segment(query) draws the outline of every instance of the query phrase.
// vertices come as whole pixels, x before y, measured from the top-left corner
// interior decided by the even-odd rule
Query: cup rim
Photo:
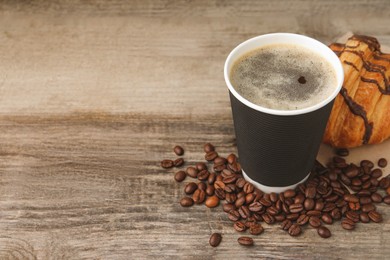
[[[291,33],[270,33],[251,38],[241,43],[230,52],[224,64],[224,75],[225,81],[230,92],[241,102],[247,106],[258,111],[263,112],[268,114],[286,116],[305,114],[319,109],[325,106],[336,98],[342,87],[344,79],[344,71],[341,62],[336,54],[327,46],[321,42],[308,36]],[[230,81],[229,72],[229,65],[238,58],[233,59],[235,55],[244,47],[257,41],[262,41],[268,38],[280,39],[274,43],[288,43],[287,40],[280,41],[283,37],[287,39],[289,38],[300,39],[315,45],[323,51],[328,53],[330,57],[324,57],[324,55],[318,51],[317,53],[330,62],[335,70],[337,82],[337,86],[331,94],[327,98],[312,106],[294,110],[283,110],[273,109],[255,104],[246,99],[236,91]],[[305,47],[305,43],[301,45]],[[263,45],[260,43],[259,47]]]

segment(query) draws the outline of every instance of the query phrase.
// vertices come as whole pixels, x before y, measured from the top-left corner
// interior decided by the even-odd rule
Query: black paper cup
[[[250,39],[240,44],[229,54],[224,67],[224,77],[229,90],[234,124],[239,158],[245,179],[253,184],[258,188],[266,192],[280,192],[295,187],[307,179],[313,166],[335,98],[341,89],[344,78],[344,74],[341,62],[331,49],[317,40],[301,35],[286,33],[275,33],[260,36]],[[254,104],[243,97],[232,86],[229,75],[232,66],[237,59],[247,52],[265,45],[283,43],[298,45],[319,54],[333,66],[336,74],[337,83],[332,94],[313,106],[296,110],[281,110],[271,109]]]

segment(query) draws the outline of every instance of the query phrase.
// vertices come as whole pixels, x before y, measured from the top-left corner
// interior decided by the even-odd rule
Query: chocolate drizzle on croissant
[[[381,142],[390,136],[390,123],[385,121],[390,121],[390,54],[381,53],[379,41],[373,37],[358,35],[354,35],[349,38],[345,44],[337,43],[330,44],[330,48],[333,50],[343,63],[345,74],[344,85],[336,99],[335,104],[330,117],[323,141],[334,146],[343,147],[354,147],[364,144]],[[369,86],[374,84],[375,88]]]

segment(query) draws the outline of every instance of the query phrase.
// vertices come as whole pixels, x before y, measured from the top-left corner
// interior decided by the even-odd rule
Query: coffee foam
[[[283,110],[294,110],[309,107],[321,102],[329,96],[333,92],[336,87],[336,74],[331,64],[320,55],[301,46],[289,44],[272,44],[249,52],[240,57],[233,65],[230,75],[230,79],[237,92],[246,99],[255,104],[272,109]],[[304,85],[298,81],[299,77],[304,77]]]

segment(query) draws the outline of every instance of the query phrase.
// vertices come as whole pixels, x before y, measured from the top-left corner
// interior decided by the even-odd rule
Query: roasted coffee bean
[[[296,194],[296,193],[293,189],[289,189],[285,191],[284,190],[283,194],[285,198],[291,198],[295,196]]]
[[[321,220],[325,223],[327,224],[331,224],[333,223],[333,219],[330,214],[326,213],[325,213],[321,216]]]
[[[317,230],[318,235],[323,238],[329,238],[331,236],[331,232],[328,228],[324,226],[320,226]]]
[[[263,206],[268,207],[272,205],[272,202],[266,198],[264,197],[262,198],[261,198],[259,202],[263,205]]]
[[[213,173],[210,173],[208,177],[207,182],[211,185],[213,185],[216,179],[216,175],[213,171]]]
[[[347,205],[347,204],[346,200],[345,202],[343,198],[339,199],[335,202],[336,207],[341,208],[345,205]]]
[[[207,170],[207,166],[206,164],[202,162],[197,162],[199,163],[196,163],[195,167],[198,171]]]
[[[389,186],[386,190],[387,194],[390,195],[390,188]]]
[[[319,227],[320,225],[321,227],[321,221],[318,217],[314,216],[312,216],[309,218],[309,222],[310,226],[314,227],[315,228]]]
[[[197,178],[198,173],[198,169],[194,167],[191,166],[187,168],[186,171],[187,175],[193,178]]]
[[[223,210],[228,213],[230,211],[236,209],[236,207],[232,204],[228,203],[224,203],[226,204],[223,204]]]
[[[368,181],[371,185],[371,187],[375,187],[379,186],[379,182],[378,179],[377,179],[373,177]],[[363,188],[365,187],[363,186],[362,186]]]
[[[229,219],[234,222],[238,221],[241,217],[238,211],[236,210],[231,210],[230,212],[229,210],[228,217]]]
[[[247,194],[252,193],[254,191],[254,187],[251,183],[247,182],[247,184],[246,182],[243,188],[243,191]]]
[[[226,170],[226,165],[222,164],[218,165],[214,165],[213,167],[213,170],[216,172],[220,172],[224,170],[225,168]]]
[[[218,206],[219,205],[219,201],[220,201],[218,197],[214,195],[215,196],[208,197],[205,202],[205,205],[209,208],[213,208]]]
[[[351,220],[356,223],[357,222],[359,221],[359,214],[357,212],[353,211],[347,211],[345,215],[346,217],[347,218]]]
[[[341,174],[340,177],[341,182],[348,186],[351,184],[351,180],[344,174]]]
[[[246,219],[251,216],[249,215],[251,214],[247,206],[244,205],[242,206],[238,209],[238,211],[240,215],[243,219]]]
[[[217,179],[214,183],[214,188],[216,189],[220,189],[224,190],[225,186],[225,185],[226,184],[221,181],[217,181]]]
[[[218,153],[215,151],[209,151],[211,152],[207,152],[205,155],[205,160],[209,161],[213,161],[214,159],[218,157]]]
[[[314,199],[316,195],[317,191],[315,187],[308,187],[307,189],[306,187],[305,194],[306,198],[309,198]]]
[[[318,202],[317,200],[314,208],[314,210],[318,211],[322,211],[324,207],[324,202],[319,200]]]
[[[291,213],[298,213],[302,211],[304,209],[302,204],[293,204],[289,206],[289,209]]]
[[[210,174],[208,170],[203,170],[199,172],[197,176],[198,180],[203,181],[207,180]]]
[[[347,218],[346,218],[342,220],[341,225],[343,229],[348,230],[353,230],[355,227],[355,222]]]
[[[247,246],[252,246],[254,243],[253,239],[249,237],[243,236],[241,237],[239,237],[238,240],[237,240],[240,245]]]
[[[227,162],[226,158],[218,156],[218,158],[217,156],[214,160],[214,165],[219,165],[226,164]]]
[[[236,186],[241,189],[242,188],[243,188],[246,183],[245,179],[241,177],[239,177],[236,181]]]
[[[227,184],[235,183],[237,179],[237,175],[235,174],[231,175],[223,178],[222,182],[223,181],[226,185]]]
[[[231,193],[232,193],[236,191],[236,187],[235,184],[226,184],[224,190],[226,191],[224,192]]]
[[[250,234],[255,235],[261,235],[259,234],[263,233],[264,229],[261,224],[256,223],[256,224],[251,225],[249,229],[250,230]]]
[[[232,164],[237,161],[237,158],[235,154],[229,154],[227,157],[227,162],[230,164]]]
[[[197,188],[198,190],[198,185],[196,183],[192,182],[191,182],[187,184],[186,185],[184,189],[184,192],[189,195],[194,193]]]
[[[305,200],[305,198],[304,194],[297,194],[294,198],[294,204],[303,204]]]
[[[237,199],[237,197],[236,193],[226,193],[225,199],[227,203],[235,203],[236,199]]]
[[[197,189],[193,194],[192,199],[193,199],[195,204],[200,204],[204,202],[206,197],[205,191],[200,189]]]
[[[270,198],[271,202],[275,203],[278,199],[278,194],[274,192],[271,192],[270,194]]]
[[[222,237],[220,233],[214,233],[210,236],[209,243],[212,247],[216,247],[221,243]]]
[[[337,220],[341,219],[342,215],[340,209],[336,208],[332,210],[330,214],[333,219]]]
[[[363,223],[369,223],[370,221],[370,219],[367,213],[363,212],[361,214],[360,212],[359,218],[360,216],[360,221]]]
[[[359,178],[355,178],[362,183],[363,183],[367,181],[371,178],[371,175],[367,174],[365,174],[361,176],[359,180]],[[353,179],[352,181],[352,185],[358,186],[363,184],[359,184],[359,183],[359,182],[356,184],[353,183]]]
[[[245,198],[245,204],[249,205],[250,204],[255,200],[256,195],[254,193],[250,193],[246,195]]]
[[[366,196],[364,197],[360,197],[359,199],[359,203],[362,205],[372,203],[372,201],[371,197],[366,197]]]
[[[371,196],[371,192],[369,190],[363,189],[364,190],[360,190],[360,191],[356,193],[357,195],[362,197],[365,196]]]
[[[321,216],[321,211],[317,210],[310,210],[309,212],[308,210],[306,214],[309,216],[317,216],[317,217]]]
[[[162,160],[160,164],[162,168],[169,169],[167,168],[172,168],[174,165],[174,161],[167,159],[163,159],[165,160]]]
[[[361,210],[366,213],[370,212],[371,211],[376,209],[375,205],[371,203],[367,204],[366,204],[361,207]]]
[[[345,157],[349,155],[349,150],[346,148],[340,148],[336,150],[336,154],[339,156]]]
[[[180,156],[184,154],[184,150],[181,146],[177,145],[173,148],[174,153],[178,156]]]
[[[267,213],[266,213],[262,215],[262,217],[265,223],[266,222],[267,224],[271,224],[275,222],[275,218],[271,215],[270,215]]]
[[[252,216],[256,221],[263,221],[263,220],[262,216],[258,213],[253,213]]]
[[[297,220],[299,216],[299,213],[291,213],[287,215],[286,214],[286,218],[290,220]]]
[[[358,177],[359,172],[359,168],[354,165],[349,166],[346,170],[345,173],[345,174],[347,177],[351,179],[356,177],[357,175]]]
[[[275,216],[274,217],[276,222],[281,222],[285,220],[286,218],[284,214],[280,214]]]
[[[289,214],[290,213],[289,208],[289,207],[286,203],[282,203],[282,210],[285,214]]]
[[[356,211],[360,209],[361,207],[359,203],[355,203],[349,202],[348,205],[350,209]]]
[[[194,203],[193,199],[189,197],[183,197],[180,201],[180,205],[183,207],[189,207],[193,205]]]
[[[376,193],[372,193],[370,198],[372,201],[373,202],[378,203],[382,202],[382,196],[378,193],[374,192]]]
[[[179,171],[175,173],[174,179],[178,182],[182,182],[186,177],[186,173],[183,171]]]
[[[345,194],[344,196],[344,200],[348,202],[358,203],[359,202],[359,198],[352,194]]]
[[[246,197],[246,196],[245,192],[241,191],[238,193],[237,194],[237,198]]]
[[[301,214],[296,221],[298,225],[302,226],[307,224],[310,218],[310,217],[304,214]]]
[[[184,163],[184,159],[182,158],[177,158],[174,162],[174,166],[177,167],[179,167],[183,165]]]
[[[390,205],[390,195],[388,195],[383,198],[383,202],[389,205]]]
[[[207,186],[204,182],[200,182],[196,185],[198,185],[198,189],[205,191],[207,187]]]
[[[235,206],[238,208],[242,206],[243,204],[244,206],[245,201],[245,197],[241,197],[237,199],[235,203]]]
[[[216,188],[214,192],[215,194],[220,200],[224,200],[226,198],[226,194],[224,190],[220,188]]]
[[[267,208],[266,212],[273,216],[274,216],[278,215],[280,211],[274,206],[270,206],[272,207]]]
[[[360,164],[362,167],[366,166],[370,168],[373,168],[374,167],[374,163],[369,160],[362,160],[360,163]]]
[[[378,166],[382,168],[386,167],[387,165],[387,160],[384,158],[380,158],[378,161]]]
[[[292,225],[293,224],[291,220],[285,219],[287,220],[284,220],[281,224],[281,228],[286,231],[290,230],[289,229]]]
[[[377,168],[378,169],[375,169],[371,171],[371,175],[372,177],[378,179],[376,178],[380,178],[383,174],[383,171],[381,169]]]
[[[329,172],[329,179],[332,181],[336,181],[338,179],[338,175],[335,170],[333,170]]]
[[[247,227],[246,226],[243,222],[239,221],[236,221],[233,226],[236,231],[239,232],[243,232],[245,231]]]
[[[381,214],[374,210],[372,212],[371,210],[368,214],[369,217],[372,221],[377,223],[382,222],[383,219]]]
[[[207,153],[213,151],[215,151],[215,149],[213,145],[209,143],[206,143],[204,146],[204,152]]]
[[[388,189],[386,188],[390,187],[390,178],[388,177],[384,177],[386,178],[382,178],[379,183],[379,186],[383,189]]]
[[[294,224],[289,228],[288,233],[292,236],[298,236],[301,232],[301,228],[298,224]]]
[[[249,208],[250,211],[254,212],[258,212],[262,210],[263,209],[263,205],[259,202],[256,201],[256,202],[251,203],[248,208]]]

